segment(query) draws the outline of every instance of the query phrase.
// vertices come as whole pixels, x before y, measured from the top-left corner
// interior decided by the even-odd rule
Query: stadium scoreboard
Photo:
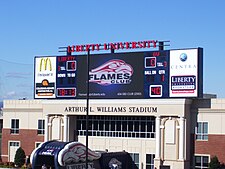
[[[89,55],[89,73],[87,70],[87,55],[55,56],[36,56],[34,60],[35,64],[34,97],[36,99],[82,99],[87,97],[87,78],[88,76],[89,88],[89,98],[103,99],[140,99],[163,98],[173,98],[198,97],[202,97],[203,93],[203,48],[195,48],[193,49],[163,50],[159,51],[136,52],[118,53],[94,54]]]

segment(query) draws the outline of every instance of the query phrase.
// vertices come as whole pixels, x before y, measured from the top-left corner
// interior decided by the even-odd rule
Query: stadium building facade
[[[207,168],[208,164],[213,156],[217,156],[221,163],[225,163],[225,156],[223,152],[225,137],[225,127],[223,123],[225,116],[225,100],[213,98],[203,99],[155,99],[151,100],[141,99],[120,99],[104,100],[100,99],[94,100],[90,100],[89,113],[88,144],[90,149],[98,151],[126,151],[130,153],[136,165],[140,168],[158,168],[162,167],[169,168]],[[14,161],[14,156],[17,148],[22,147],[28,156],[41,142],[50,140],[71,141],[77,141],[86,144],[86,100],[8,100],[4,102],[4,109],[2,139],[2,154],[1,156],[3,161]]]

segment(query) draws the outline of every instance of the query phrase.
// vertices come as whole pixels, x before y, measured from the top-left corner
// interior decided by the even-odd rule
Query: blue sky
[[[194,0],[185,1],[179,0],[165,1],[137,0],[116,0],[112,1],[98,0],[74,1],[76,0],[40,0],[36,1],[24,0],[0,0],[0,100],[6,99],[33,98],[33,86],[34,80],[33,76],[34,68],[33,64],[35,56],[54,55],[63,55],[58,52],[58,47],[76,44],[101,43],[108,42],[150,40],[170,40],[170,46],[165,49],[191,48],[204,47],[204,93],[217,94],[219,98],[225,98],[225,64],[225,0],[212,1]]]

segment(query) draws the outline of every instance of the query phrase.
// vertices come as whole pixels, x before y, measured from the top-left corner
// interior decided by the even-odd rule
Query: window
[[[11,134],[18,134],[19,132],[19,119],[11,119],[11,132],[10,130]]]
[[[195,156],[195,169],[208,169],[209,157],[210,156]]]
[[[3,124],[3,120],[1,118],[0,120],[0,133],[2,133]],[[1,111],[1,110],[0,109],[0,111]]]
[[[196,139],[199,140],[208,140],[208,122],[198,122],[197,124],[196,135]]]
[[[132,166],[132,169],[140,168],[139,167],[139,154],[137,153],[129,153],[131,157],[134,164],[132,164],[136,166]]]
[[[11,142],[8,144],[12,147],[19,147],[19,142]]]
[[[154,162],[155,154],[146,154],[146,169],[154,169]]]
[[[93,136],[97,136],[118,137],[124,137],[143,138],[155,138],[155,117],[153,116],[144,117],[136,116],[118,116],[120,117],[112,116],[89,116],[89,126],[88,131],[89,129],[88,135]],[[77,123],[78,135],[83,136],[85,135],[86,131],[86,117],[84,116],[78,116],[77,119]]]
[[[45,130],[45,120],[38,120],[38,127],[37,134],[44,134]]]
[[[35,142],[35,148],[36,148],[41,144],[43,143],[41,142]]]

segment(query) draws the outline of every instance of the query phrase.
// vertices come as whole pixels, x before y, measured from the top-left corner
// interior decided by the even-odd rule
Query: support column
[[[45,129],[44,140],[45,142],[49,140],[49,129],[48,125],[49,121],[49,116],[47,115],[45,115]]]
[[[185,139],[185,127],[184,123],[185,121],[184,117],[181,116],[179,122],[180,120],[180,124],[179,137],[179,160],[184,160],[184,153],[185,141],[184,143]]]
[[[69,129],[68,122],[68,116],[66,115],[64,115],[64,136],[63,140],[66,142],[69,141],[68,136],[68,127]]]
[[[59,140],[62,139],[61,136],[61,131],[62,133],[61,128],[61,124],[62,126],[61,121],[61,117],[60,116],[56,117],[58,118],[58,138]]]
[[[156,157],[154,158],[159,159],[161,158],[161,137],[160,124],[160,120],[161,122],[160,116],[157,116],[156,119]]]

